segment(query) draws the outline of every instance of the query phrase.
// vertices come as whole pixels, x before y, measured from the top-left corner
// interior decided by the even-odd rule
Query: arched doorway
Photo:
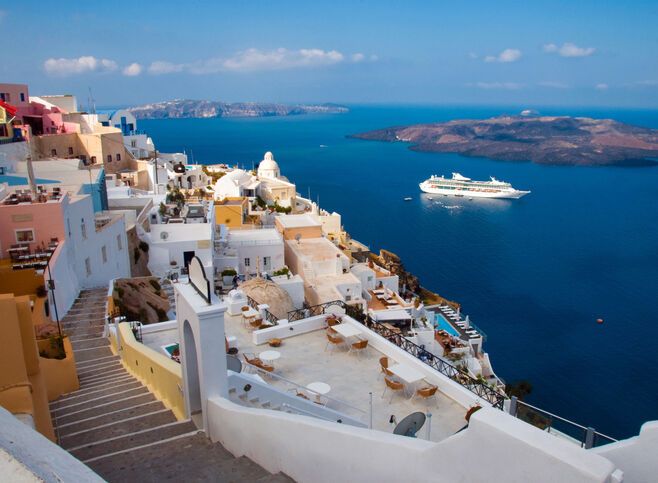
[[[194,418],[195,415],[201,414],[202,410],[201,390],[199,378],[199,367],[197,355],[197,348],[194,333],[188,320],[184,320],[183,337],[182,366],[184,373],[184,382],[185,400],[188,416],[195,419],[195,424],[199,425],[201,419]]]

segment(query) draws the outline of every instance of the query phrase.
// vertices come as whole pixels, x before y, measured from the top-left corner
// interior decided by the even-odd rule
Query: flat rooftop
[[[273,363],[277,375],[303,386],[316,382],[323,382],[330,385],[332,390],[326,395],[367,412],[369,405],[369,393],[372,392],[373,410],[373,429],[393,433],[394,425],[389,422],[392,415],[399,421],[413,412],[431,412],[431,441],[440,441],[455,433],[467,424],[465,420],[466,409],[441,393],[427,401],[415,397],[411,399],[396,393],[392,399],[390,390],[382,397],[385,386],[380,370],[379,359],[384,355],[369,346],[364,355],[349,354],[344,349],[325,350],[327,341],[324,329],[285,339],[282,346],[276,349],[282,356]],[[231,316],[225,313],[225,325],[227,335],[236,337],[241,360],[244,353],[258,354],[271,349],[268,345],[254,346],[250,331],[243,326],[241,316]],[[144,344],[162,353],[161,346],[178,342],[178,333],[176,329],[143,335]],[[267,383],[285,390],[291,386],[273,378],[265,378]],[[428,427],[424,426],[417,435],[425,440]],[[353,416],[356,412],[345,411],[348,415]],[[332,407],[331,400],[328,407]]]
[[[321,226],[321,223],[315,220],[314,218],[307,214],[301,214],[297,215],[287,215],[279,216],[276,218],[284,229],[287,228],[316,227]]]
[[[333,243],[325,238],[303,238],[298,241],[296,240],[287,240],[286,242],[290,248],[292,250],[299,256],[301,256],[313,261],[320,261],[339,258],[345,256]]]
[[[229,227],[228,244],[235,243],[245,244],[251,242],[257,243],[258,242],[278,242],[282,241],[281,235],[274,229],[246,229],[234,230]]]

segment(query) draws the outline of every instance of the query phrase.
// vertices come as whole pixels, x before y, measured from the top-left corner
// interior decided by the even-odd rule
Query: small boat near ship
[[[500,181],[493,177],[488,181],[475,181],[458,173],[452,173],[452,178],[448,179],[443,176],[439,176],[433,175],[428,179],[419,184],[420,189],[426,193],[460,197],[468,196],[471,199],[476,197],[481,198],[497,198],[518,199],[531,192],[514,189],[509,182]]]
[[[410,197],[406,197],[405,196],[404,201],[410,201],[413,199]]]

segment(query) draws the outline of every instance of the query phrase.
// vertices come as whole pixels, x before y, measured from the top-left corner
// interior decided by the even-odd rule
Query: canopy
[[[387,309],[373,312],[373,316],[376,321],[406,320],[410,320],[412,318],[410,314],[405,310],[401,309]]]

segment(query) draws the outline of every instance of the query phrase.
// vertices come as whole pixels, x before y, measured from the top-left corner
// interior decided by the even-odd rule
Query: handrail
[[[264,311],[265,320],[267,320],[270,324],[274,325],[278,325],[278,318],[268,310],[266,308]],[[257,301],[250,297],[251,296],[246,295],[248,304],[251,307],[255,310],[259,311],[259,305]]]
[[[594,428],[587,427],[542,409],[522,401],[514,397],[510,406],[510,414],[515,417],[546,431],[549,433],[553,430],[572,438],[579,440],[581,447],[588,449],[597,445],[597,438],[601,438],[607,440],[607,442],[617,442],[618,440],[595,430]],[[559,430],[554,428],[554,419],[567,425],[579,429],[582,435],[578,438],[567,432]],[[520,407],[524,407],[539,414],[539,418],[537,418],[529,411],[523,412],[519,412]],[[538,419],[543,417],[545,419]]]
[[[344,406],[351,409],[356,411],[364,417],[368,414],[365,410],[361,409],[339,399],[334,398],[326,395],[327,394],[322,395],[311,390],[306,387],[284,377],[274,373],[266,371],[263,369],[247,362],[246,364],[251,368],[256,369],[257,372],[259,372],[268,377],[272,377],[279,380],[291,385],[295,388],[315,394],[324,398],[328,401],[331,401],[341,406]]]

